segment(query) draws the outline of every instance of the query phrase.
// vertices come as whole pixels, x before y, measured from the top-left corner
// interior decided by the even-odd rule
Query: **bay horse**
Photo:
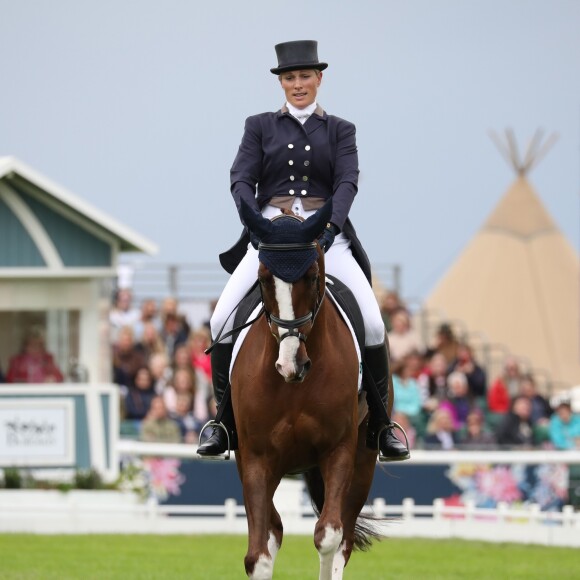
[[[369,520],[360,515],[372,483],[377,453],[366,446],[368,411],[364,394],[358,394],[359,360],[351,333],[331,299],[326,297],[324,254],[316,241],[330,218],[332,208],[330,201],[305,221],[288,211],[270,221],[246,205],[242,209],[243,218],[250,231],[260,239],[258,276],[265,315],[253,323],[240,349],[231,374],[232,400],[238,435],[237,467],[242,484],[248,523],[248,550],[244,560],[246,572],[253,579],[272,578],[275,556],[282,543],[283,523],[273,503],[274,492],[285,474],[303,472],[318,520],[315,526],[314,543],[319,553],[321,579],[340,579],[354,547],[365,549],[378,534]]]

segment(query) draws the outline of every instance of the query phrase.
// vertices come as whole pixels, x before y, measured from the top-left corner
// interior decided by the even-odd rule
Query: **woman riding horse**
[[[278,65],[270,71],[278,77],[287,100],[280,111],[252,116],[246,120],[244,135],[231,170],[231,191],[239,212],[243,201],[269,219],[288,209],[298,216],[308,218],[331,196],[333,201],[332,215],[318,243],[325,252],[326,272],[340,279],[353,293],[361,310],[365,326],[364,381],[371,418],[370,426],[372,446],[379,449],[379,460],[398,461],[409,458],[409,450],[394,436],[394,426],[389,418],[392,406],[389,376],[389,363],[384,326],[379,307],[370,284],[371,279],[370,264],[347,215],[358,189],[358,160],[354,124],[326,113],[317,103],[316,98],[327,63],[319,62],[316,41],[302,40],[282,43],[275,46]],[[246,229],[235,246],[220,256],[221,263],[231,276],[214,311],[211,321],[212,336],[215,341],[219,332],[226,333],[234,327],[232,312],[255,282],[258,268],[258,237]],[[230,435],[216,425],[207,441],[197,449],[201,456],[218,456],[229,449],[229,439],[235,443],[235,424],[229,392],[229,374],[233,345],[229,338],[215,344],[211,353],[214,390],[220,411],[218,415]]]

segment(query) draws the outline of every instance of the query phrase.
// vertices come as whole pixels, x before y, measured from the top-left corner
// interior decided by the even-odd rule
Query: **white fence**
[[[462,451],[456,450],[450,451],[411,450],[411,460],[403,465],[419,464],[424,465],[448,465],[461,463],[482,464],[564,464],[568,465],[580,464],[580,450],[558,451],[554,450],[500,451]],[[119,456],[128,455],[158,457],[171,457],[204,460],[196,452],[197,446],[181,444],[148,443],[132,440],[119,440],[117,447]],[[232,452],[232,460],[236,455]]]
[[[0,490],[0,532],[59,533],[121,533],[190,534],[213,533],[245,534],[247,530],[244,507],[229,499],[222,505],[181,505],[177,506],[159,505],[154,501],[142,503],[132,494],[107,491],[72,491],[65,494],[57,491],[23,490]],[[542,512],[536,504],[514,509],[503,503],[494,509],[476,508],[473,502],[461,507],[444,505],[443,500],[437,500],[431,505],[417,505],[409,498],[399,506],[387,505],[384,500],[378,499],[365,511],[385,519],[380,530],[387,537],[457,538],[497,542],[516,542],[559,546],[580,547],[580,515],[567,505],[561,512]],[[580,451],[523,451],[463,452],[413,451],[410,464],[448,464],[463,463],[486,464],[538,464],[549,463],[580,464]],[[285,478],[273,499],[283,520],[285,533],[312,535],[316,517],[307,501],[303,481]],[[120,456],[176,457],[198,459],[195,446],[166,444],[150,444],[133,441],[120,441],[117,450]]]
[[[0,532],[55,534],[98,533],[159,534],[245,534],[247,530],[244,506],[229,498],[224,505],[210,506],[178,506],[158,505],[153,501],[140,504],[132,494],[112,492],[81,492],[1,491],[0,496]],[[445,506],[442,500],[437,500],[430,506],[421,506],[408,499],[399,506],[388,506],[383,499],[378,499],[364,511],[385,519],[380,525],[381,532],[387,537],[457,538],[495,542],[512,542],[571,547],[580,547],[580,514],[574,512],[571,506],[566,506],[562,512],[541,512],[537,504],[513,510],[501,503],[497,509],[483,509],[469,503],[464,507]],[[285,480],[274,500],[283,520],[285,534],[312,535],[316,519],[311,507],[303,504],[301,481]]]

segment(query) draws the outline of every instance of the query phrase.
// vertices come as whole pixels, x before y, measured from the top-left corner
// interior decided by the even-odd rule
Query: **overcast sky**
[[[159,245],[158,261],[211,262],[237,239],[241,227],[229,191],[229,171],[248,115],[280,108],[284,96],[270,68],[276,65],[274,44],[288,40],[318,39],[320,59],[328,63],[318,101],[329,112],[353,121],[357,127],[361,180],[351,217],[372,261],[402,264],[404,295],[424,298],[473,236],[515,177],[493,146],[487,131],[513,127],[522,147],[538,127],[561,135],[557,144],[530,177],[544,204],[575,248],[579,248],[580,128],[580,1],[576,0],[327,0],[260,0],[199,2],[182,0],[50,0],[0,0],[2,67],[0,81],[0,155],[13,155]]]

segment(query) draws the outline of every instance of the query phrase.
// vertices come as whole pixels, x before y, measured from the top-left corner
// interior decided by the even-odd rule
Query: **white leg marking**
[[[274,564],[276,557],[280,547],[273,533],[271,532],[270,531],[268,542],[268,550],[272,559],[272,565]]]
[[[334,576],[334,561],[336,557],[336,553],[341,545],[343,534],[342,528],[337,530],[328,525],[325,527],[325,534],[322,540],[319,548],[320,568],[319,580],[333,580]],[[340,576],[337,578],[342,578],[342,571]]]
[[[273,576],[273,558],[263,554],[259,556],[258,560],[255,565],[253,573],[249,576],[251,580],[271,580]]]
[[[345,563],[345,558],[343,553],[345,546],[345,542],[342,542],[334,556],[332,566],[332,580],[342,580]]]
[[[276,362],[280,369],[281,374],[285,378],[293,376],[296,372],[295,361],[300,342],[297,337],[287,337],[280,345],[278,360]],[[279,309],[280,318],[288,320],[294,320],[295,316],[292,303],[292,284],[285,282],[274,276],[275,288],[275,294]],[[279,328],[279,332],[281,337],[289,331],[287,329]]]

